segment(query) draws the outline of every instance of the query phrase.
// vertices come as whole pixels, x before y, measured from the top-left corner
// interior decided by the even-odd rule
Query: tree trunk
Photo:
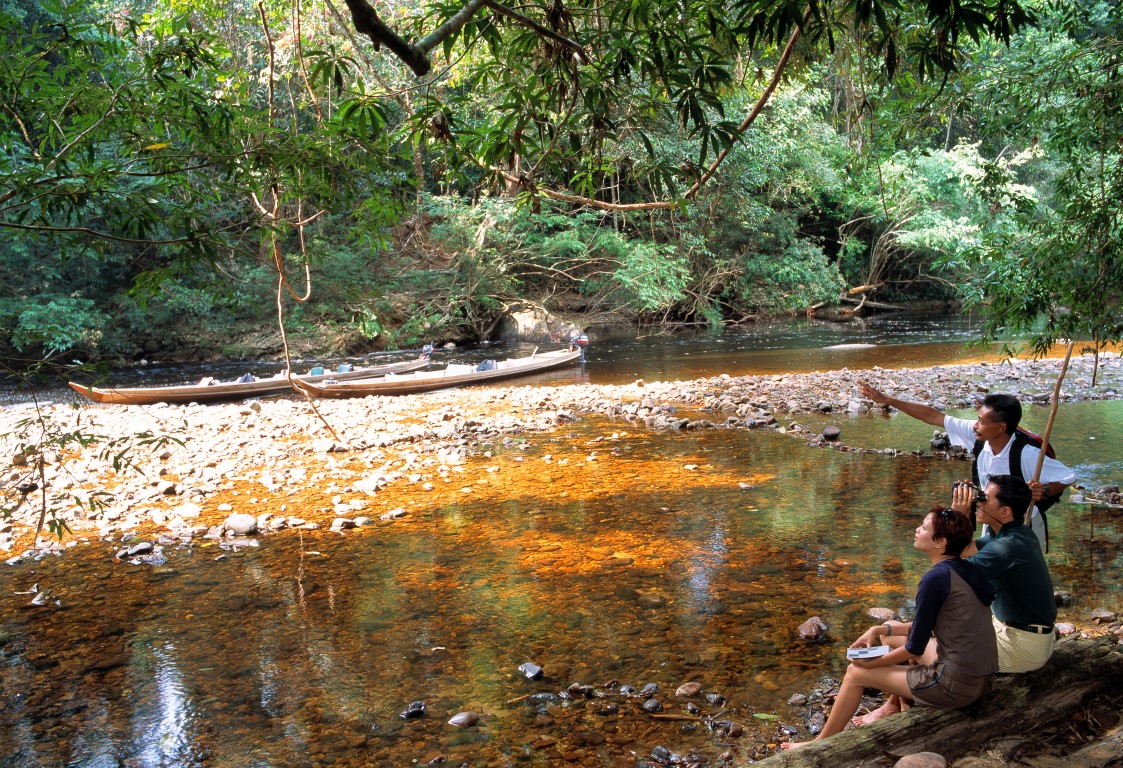
[[[1082,705],[1098,694],[1117,691],[1123,680],[1123,650],[1109,637],[1084,640],[1073,638],[1059,642],[1049,663],[1037,672],[1018,675],[998,675],[994,689],[979,702],[962,710],[937,710],[917,706],[904,713],[882,719],[866,727],[850,730],[789,753],[780,753],[753,765],[763,768],[881,768],[904,756],[924,751],[939,753],[950,763],[966,755],[983,751],[989,743],[1019,734],[1036,733],[1069,721]]]

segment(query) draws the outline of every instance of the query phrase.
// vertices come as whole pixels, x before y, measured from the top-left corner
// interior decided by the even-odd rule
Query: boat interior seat
[[[319,376],[325,374],[325,369],[321,366],[316,366],[311,368],[308,375],[313,376]]]
[[[342,363],[337,367],[336,372],[339,373],[347,373],[353,371],[353,365],[349,363]]]

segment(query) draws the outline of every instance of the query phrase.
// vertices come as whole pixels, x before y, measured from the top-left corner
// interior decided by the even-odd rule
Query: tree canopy
[[[457,332],[482,336],[513,302],[625,312],[650,319],[719,323],[837,301],[843,288],[891,299],[964,297],[988,307],[986,334],[1032,333],[1039,350],[1061,337],[1119,340],[1119,10],[1113,6],[1014,2],[834,2],[646,0],[504,4],[497,0],[371,4],[365,0],[240,4],[84,0],[68,4],[0,4],[0,137],[0,271],[13,290],[0,298],[9,356],[87,351],[94,356],[133,356],[150,329],[197,334],[213,325],[216,336],[285,304],[293,322],[336,323],[360,338],[390,344]],[[303,304],[313,277],[327,302]]]

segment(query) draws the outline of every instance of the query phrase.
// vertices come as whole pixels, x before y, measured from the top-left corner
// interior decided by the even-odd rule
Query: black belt
[[[1031,625],[1008,622],[1004,622],[1007,627],[1013,628],[1022,631],[1042,635],[1054,633],[1054,625],[1041,625],[1035,624]]]

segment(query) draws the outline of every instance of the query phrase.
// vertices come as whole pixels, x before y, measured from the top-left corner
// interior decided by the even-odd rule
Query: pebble
[[[407,707],[399,716],[404,719],[412,719],[421,717],[425,715],[427,710],[426,704],[422,701],[412,701]]]
[[[543,668],[530,662],[522,663],[518,668],[518,671],[522,673],[527,679],[534,680],[540,679],[543,675]]]
[[[257,532],[258,528],[258,520],[252,515],[241,513],[236,513],[227,517],[223,525],[223,529],[238,535],[250,535]]]
[[[1090,617],[1092,621],[1098,624],[1110,623],[1116,620],[1117,614],[1114,612],[1101,608],[1097,608],[1091,612]]]
[[[675,693],[676,697],[690,697],[699,693],[703,688],[702,684],[695,682],[686,682],[679,686]]]
[[[823,638],[828,630],[827,626],[819,616],[812,616],[797,627],[797,632],[800,638],[804,640],[818,640]]]

